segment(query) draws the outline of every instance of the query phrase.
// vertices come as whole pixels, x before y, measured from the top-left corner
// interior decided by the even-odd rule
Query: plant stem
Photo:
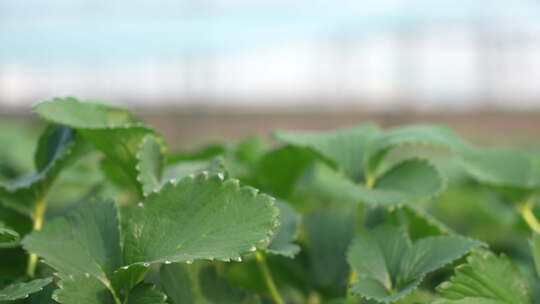
[[[264,253],[260,251],[256,251],[255,256],[259,267],[264,277],[267,286],[269,291],[272,298],[276,304],[283,304],[285,303],[281,297],[279,293],[275,283],[273,279],[269,268],[266,262],[266,258]]]
[[[375,184],[376,180],[376,179],[373,175],[367,174],[366,177],[365,183],[365,187],[369,189],[372,189]]]
[[[357,271],[352,267],[349,276],[347,286],[348,284],[347,293],[347,303],[351,303],[356,301],[357,297],[353,295],[350,289],[352,285],[355,281],[357,279],[358,275]],[[359,206],[360,211],[359,212],[357,221],[356,226],[356,231],[360,231],[362,229],[364,222],[364,218],[367,212],[367,206]],[[377,181],[374,175],[366,174],[365,182],[364,183],[364,187],[368,189],[372,189]]]
[[[534,214],[532,210],[534,205],[534,197],[530,197],[526,202],[518,206],[518,210],[524,220],[533,231],[538,232],[540,233],[540,223]]]
[[[43,226],[44,216],[46,208],[46,201],[44,198],[37,201],[35,206],[34,213],[32,217],[33,221],[33,231],[37,231],[41,230],[42,226]],[[35,271],[37,266],[38,256],[35,254],[31,253],[28,258],[27,271],[27,275],[32,278],[35,274]]]

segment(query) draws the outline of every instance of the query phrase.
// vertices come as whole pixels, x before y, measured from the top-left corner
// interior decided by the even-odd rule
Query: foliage
[[[309,304],[335,303],[358,304],[388,303],[411,304],[519,304],[540,303],[540,224],[534,212],[540,188],[540,153],[522,149],[480,147],[465,140],[447,128],[434,125],[416,125],[383,129],[371,123],[333,131],[275,131],[276,146],[267,146],[265,138],[251,137],[238,143],[211,144],[196,151],[170,151],[163,135],[138,120],[129,110],[92,101],[80,101],[72,98],[58,98],[37,104],[34,110],[47,124],[38,138],[25,128],[23,137],[0,135],[0,143],[7,147],[0,155],[0,303],[122,304],[302,303]],[[35,150],[32,161],[27,151]]]

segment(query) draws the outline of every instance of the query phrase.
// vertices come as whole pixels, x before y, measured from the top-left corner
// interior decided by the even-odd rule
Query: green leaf
[[[134,289],[130,294],[128,300],[126,304],[155,304],[166,303],[167,296],[160,291],[156,290],[154,285],[150,284],[141,284]]]
[[[354,234],[356,219],[355,213],[345,211],[335,208],[327,208],[305,217],[304,226],[305,226],[307,254],[309,258],[311,268],[314,274],[315,283],[320,286],[338,285],[346,281],[348,270],[348,266],[345,259],[347,248]]]
[[[458,236],[441,236],[424,238],[412,244],[407,234],[401,229],[388,226],[383,226],[370,231],[362,231],[354,238],[347,255],[348,262],[358,275],[351,287],[352,291],[368,299],[374,299],[381,302],[389,303],[404,297],[418,286],[425,275],[459,258],[474,248],[483,245],[477,241]]]
[[[82,135],[106,156],[110,160],[120,168],[133,184],[137,186],[143,195],[143,183],[138,181],[139,173],[137,167],[139,163],[137,156],[141,147],[142,139],[149,135],[153,135],[158,139],[158,135],[150,128],[139,124],[133,124],[111,129],[79,129]],[[166,149],[162,145],[162,150]]]
[[[221,155],[225,154],[226,150],[224,146],[216,144],[214,145],[210,145],[202,148],[194,152],[181,152],[173,153],[167,156],[166,164],[174,164],[187,161],[201,161],[211,159]]]
[[[223,181],[220,174],[209,176],[206,172],[195,177],[187,177],[176,183],[166,183],[160,192],[150,194],[142,205],[133,212],[129,232],[126,237],[124,258],[128,264],[150,264],[154,263],[192,261],[196,259],[218,259],[222,260],[237,259],[243,254],[268,241],[268,235],[276,228],[278,211],[273,205],[273,199],[266,195],[258,194],[256,189],[248,187],[240,187],[237,180]]]
[[[300,246],[294,243],[296,238],[301,217],[290,205],[283,201],[277,201],[276,204],[280,211],[280,225],[270,244],[265,250],[270,253],[292,258],[300,251]]]
[[[109,106],[91,101],[85,102],[81,102],[75,98],[71,97],[65,98],[55,98],[50,101],[45,101],[38,104],[34,107],[34,111],[39,115],[46,120],[59,124],[67,125],[76,128],[94,129],[101,128],[113,128],[118,126],[122,126],[127,123],[134,122],[135,120],[130,111],[121,108]]]
[[[113,296],[107,287],[96,277],[88,275],[72,275],[68,276],[64,275],[60,275],[61,279],[58,283],[59,288],[54,291],[52,298],[57,302],[63,304],[71,304],[75,303],[80,304],[117,304]]]
[[[456,275],[449,281],[444,283],[438,287],[439,294],[444,298],[434,302],[434,304],[463,304],[467,303],[490,304],[528,304],[532,303],[529,296],[526,282],[519,272],[510,262],[505,256],[497,256],[486,250],[476,250],[467,259],[467,263],[456,268]]]
[[[136,168],[139,163],[137,156],[141,147],[143,139],[148,135],[154,135],[155,142],[160,144],[161,153],[165,152],[166,148],[160,136],[152,129],[136,121],[130,112],[126,110],[92,102],[81,102],[73,98],[57,98],[50,101],[43,102],[35,106],[34,110],[43,118],[50,121],[67,125],[75,129],[82,134],[84,138],[90,142],[121,170],[113,170],[117,172],[122,171],[137,188],[141,196],[146,192],[142,189],[146,186],[140,183],[148,180],[138,181],[139,173]]]
[[[36,231],[24,238],[22,242],[25,249],[42,257],[45,262],[63,274],[81,277],[88,275],[101,281],[104,286],[111,288],[111,282],[115,270],[122,266],[122,257],[120,243],[120,235],[118,215],[114,202],[107,200],[96,200],[87,202],[66,217],[58,218],[45,224],[41,231]]]
[[[37,292],[30,295],[27,301],[26,300],[27,304],[56,304],[57,302],[52,299],[52,296],[57,287],[55,284],[50,284],[46,286],[45,286],[42,291]]]
[[[372,189],[369,189],[363,185],[356,184],[337,172],[321,167],[319,168],[320,172],[316,177],[316,191],[326,192],[325,196],[330,196],[334,199],[345,201],[355,201],[364,203],[373,207],[380,206],[391,208],[405,204],[417,204],[430,198],[440,193],[446,185],[444,181],[436,169],[428,161],[419,159],[411,159],[398,164],[388,170],[376,183]]]
[[[82,152],[82,146],[77,137],[73,129],[65,126],[49,125],[44,131],[40,137],[35,155],[35,162],[36,172],[27,176],[21,177],[7,184],[0,183],[0,200],[6,205],[20,212],[28,215],[32,215],[36,204],[43,199],[62,170],[78,155]]]
[[[349,177],[358,182],[363,178],[368,152],[372,140],[377,132],[377,128],[373,125],[368,124],[360,126],[332,131],[327,132],[315,131],[275,131],[276,138],[294,146],[309,148],[316,152],[326,161],[343,170]]]
[[[286,146],[272,151],[264,155],[257,164],[257,175],[259,183],[263,186],[265,191],[281,198],[287,198],[292,192],[304,172],[312,163],[314,159],[313,153],[309,150],[291,146]]]
[[[533,236],[531,241],[530,244],[531,248],[537,276],[538,277],[540,278],[540,233],[536,232],[533,232]]]
[[[128,268],[124,267],[115,271],[112,280],[112,285],[114,289],[121,295],[128,295],[131,290],[138,284],[142,282],[149,270],[149,267],[145,267],[144,265],[134,265]]]
[[[52,282],[52,278],[46,278],[44,279],[36,279],[32,281],[20,283],[13,284],[6,287],[0,290],[0,301],[13,301],[19,299],[27,298],[30,294],[35,293],[41,291],[44,287]]]
[[[190,175],[199,174],[206,171],[210,174],[221,174],[225,177],[228,176],[228,171],[225,165],[224,161],[222,157],[216,157],[211,159],[203,161],[187,161],[167,166],[164,171],[163,176],[163,183],[173,180],[180,180],[180,179]]]
[[[0,244],[4,243],[8,243],[17,242],[20,238],[19,234],[15,231],[0,224]]]
[[[138,172],[137,179],[141,183],[144,195],[147,195],[161,186],[161,177],[164,163],[162,151],[162,146],[155,136],[151,135],[146,135],[141,141],[139,151],[136,155],[138,162],[136,168]]]
[[[257,297],[248,293],[233,287],[223,278],[216,273],[215,268],[207,262],[197,262],[192,265],[177,264],[163,265],[160,270],[160,280],[167,294],[174,304],[180,304],[255,304],[260,303]]]
[[[415,240],[429,236],[443,235],[452,233],[451,229],[430,214],[423,210],[412,205],[408,204],[400,207],[390,209],[378,208],[370,211],[367,215],[364,226],[372,228],[380,225],[387,224],[403,227],[408,233],[412,240]]]
[[[468,144],[451,130],[447,128],[435,125],[409,125],[411,126],[400,127],[389,129],[379,133],[375,138],[369,156],[369,170],[375,175],[381,162],[390,151],[398,147],[405,145],[415,145],[436,147],[448,149],[455,151],[461,151],[467,148]]]
[[[472,149],[462,155],[462,165],[467,172],[480,183],[491,186],[505,194],[509,195],[512,200],[521,200],[532,193],[540,190],[540,156],[520,150],[512,149]]]
[[[265,149],[265,144],[261,137],[254,136],[243,140],[238,144],[234,152],[234,155],[237,160],[250,166],[254,166],[263,154]]]

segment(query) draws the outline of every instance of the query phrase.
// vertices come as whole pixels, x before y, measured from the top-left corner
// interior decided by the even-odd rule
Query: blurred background
[[[4,120],[30,117],[30,108],[35,102],[57,96],[75,96],[82,99],[101,99],[135,108],[139,115],[162,131],[173,141],[186,141],[243,137],[247,134],[266,134],[276,128],[328,129],[371,120],[387,126],[421,121],[449,124],[467,137],[498,138],[508,137],[525,142],[540,137],[540,2],[533,0],[336,0],[332,1],[240,0],[24,0],[1,0],[0,8],[0,118]]]

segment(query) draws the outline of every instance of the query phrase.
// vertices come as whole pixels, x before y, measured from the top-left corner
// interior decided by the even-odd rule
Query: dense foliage
[[[416,125],[382,130],[371,123],[333,131],[276,131],[273,137],[276,145],[268,146],[261,138],[251,137],[237,144],[214,144],[193,152],[169,152],[164,136],[137,120],[128,110],[88,101],[83,103],[71,97],[38,103],[33,111],[47,123],[35,145],[32,174],[28,159],[33,145],[25,134],[0,126],[0,239],[0,303],[126,304],[295,303],[355,303],[514,304],[540,303],[540,225],[533,211],[540,188],[540,153],[529,150],[483,148],[465,140],[446,128],[433,125]]]

